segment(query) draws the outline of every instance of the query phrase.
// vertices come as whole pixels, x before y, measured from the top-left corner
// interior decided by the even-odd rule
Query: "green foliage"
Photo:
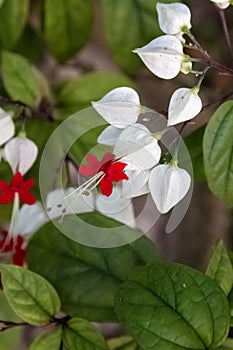
[[[203,156],[203,150],[202,146],[205,127],[201,127],[196,130],[186,137],[184,139],[185,144],[189,151],[192,162],[193,169],[194,175],[194,179],[197,181],[205,181],[206,179],[204,167]]]
[[[110,350],[140,350],[139,346],[137,344],[134,339],[130,336],[121,336],[123,337],[113,338],[108,340],[107,343]]]
[[[224,245],[223,241],[219,241],[216,245],[215,249],[212,252],[206,272],[207,275],[215,280],[223,290],[227,296],[229,294],[233,286],[233,270],[230,258],[228,254],[228,252]]]
[[[155,2],[150,0],[127,0],[129,1],[121,0],[116,1],[114,0],[102,0],[103,15],[105,38],[115,60],[121,67],[130,73],[134,73],[142,64],[136,54],[132,53],[133,49],[143,46],[161,33],[156,19],[155,10]],[[166,0],[165,2],[171,2],[170,0]]]
[[[2,282],[5,295],[8,302],[11,307],[20,318],[32,325],[44,325],[49,323],[52,317],[60,311],[60,300],[54,288],[42,277],[24,268],[12,265],[5,265],[1,264],[0,266],[2,277]]]
[[[206,128],[203,142],[204,162],[206,175],[209,187],[214,194],[222,199],[231,206],[233,206],[233,139],[232,135],[233,125],[233,101],[229,101],[222,104],[216,111],[209,122]]]
[[[26,58],[18,54],[12,53],[13,52],[3,51],[1,59],[2,57],[1,63],[3,83],[5,89],[11,98],[15,100],[18,100],[30,106],[37,106],[43,97],[49,97],[50,93],[49,87],[47,82],[44,76],[33,66],[29,62]]]
[[[126,86],[133,87],[134,85],[132,81],[126,76],[122,74],[97,72],[95,73],[91,73],[85,74],[80,77],[67,82],[63,84],[59,91],[57,95],[57,100],[58,108],[65,110],[65,114],[67,115],[75,112],[91,105],[91,101],[96,101],[103,97],[106,93],[115,88],[121,86]]]
[[[81,349],[90,350],[107,350],[108,348],[106,343],[104,339],[100,333],[93,327],[91,323],[86,320],[79,318],[74,318],[68,321],[63,331],[63,338],[64,344],[67,349],[77,350]]]
[[[44,36],[46,40],[48,48],[55,56],[59,61],[63,62],[74,55],[76,52],[86,44],[90,37],[92,26],[92,1],[90,0],[48,0],[44,0]]]
[[[27,21],[29,6],[29,0],[5,0],[0,2],[0,19],[1,17],[0,26],[0,49],[10,49],[17,41],[20,37],[23,31]]]
[[[140,269],[126,282],[122,285],[116,295],[115,302],[116,305],[115,310],[119,319],[143,349],[157,350],[184,349],[204,349],[221,345],[228,333],[230,320],[229,305],[226,297],[223,292],[213,280],[201,273],[191,268],[179,264],[171,263],[158,262],[152,263]]]
[[[49,332],[43,333],[42,333],[38,336],[36,338],[31,345],[29,349],[30,350],[60,350],[60,346],[62,338],[62,328],[63,327],[59,326]]]
[[[86,318],[91,321],[98,321],[103,322],[116,321],[113,305],[114,296],[121,283],[140,267],[147,263],[158,259],[157,253],[153,245],[146,237],[142,237],[133,243],[121,247],[105,249],[87,247],[77,243],[67,238],[59,232],[53,224],[49,223],[42,228],[32,239],[27,250],[27,259],[30,269],[40,274],[46,278],[54,285],[60,296],[62,301],[62,310],[72,316],[78,316]],[[92,219],[97,227],[103,223],[108,224],[113,227],[118,224],[116,221],[108,219],[101,215],[91,214],[81,215],[81,217]],[[83,229],[79,226],[79,230]]]
[[[219,347],[218,346],[218,350],[232,350],[233,348],[233,339],[231,338],[229,338],[225,340],[223,344]]]

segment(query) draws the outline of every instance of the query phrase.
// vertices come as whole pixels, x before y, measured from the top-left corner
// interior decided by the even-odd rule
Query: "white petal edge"
[[[154,74],[160,78],[165,79],[172,79],[176,77],[180,72],[181,66],[183,59],[183,47],[181,43],[175,36],[169,35],[163,35],[153,40],[145,46],[141,48],[135,49],[133,52],[137,53],[149,70]]]
[[[192,91],[192,89],[186,88],[178,88],[173,94],[170,101],[168,111],[168,125],[175,125],[182,122],[187,121],[193,118],[199,114],[202,108],[202,103],[201,99],[196,92]]]
[[[36,202],[36,203],[32,205],[28,205],[24,204],[20,209],[19,211],[16,229],[16,233],[19,235],[23,235],[32,234],[42,227],[45,223],[49,221],[49,219],[41,203],[40,202]]]
[[[11,168],[14,174],[18,171],[23,175],[27,173],[33,165],[37,158],[38,152],[38,148],[34,142],[33,141],[23,137],[17,137],[12,139],[5,145],[4,152],[4,157],[11,167]]]
[[[187,193],[190,187],[191,183],[191,178],[188,172],[176,166],[162,164],[154,168],[151,172],[149,180],[149,187],[151,195],[155,203],[157,208],[162,214],[166,213],[173,207],[183,199]]]
[[[98,101],[92,103],[93,108],[110,124],[118,128],[123,129],[130,125],[135,123],[137,120],[141,110],[139,97],[137,93],[134,89],[127,87],[120,87],[110,91],[110,92],[106,94],[103,98]]]
[[[101,144],[107,145],[114,146],[122,131],[122,129],[117,128],[111,125],[110,125],[102,131],[102,132],[99,136],[97,140],[98,143]]]
[[[157,2],[156,7],[158,13],[158,17],[159,25],[162,31],[167,34],[171,34],[173,35],[177,34],[183,30],[181,29],[185,27],[189,29],[191,28],[191,14],[190,10],[187,5],[180,3],[176,3],[166,4]]]
[[[129,179],[126,181],[122,181],[119,185],[121,193],[122,198],[132,198],[140,196],[149,192],[148,184],[147,184],[149,177],[150,172],[147,170],[148,171],[143,171],[139,169],[137,170],[127,170],[127,166],[125,169],[125,173],[126,173]]]
[[[3,109],[0,108],[0,146],[7,142],[8,140],[12,138],[15,132],[15,128],[14,123],[10,114],[6,113]]]

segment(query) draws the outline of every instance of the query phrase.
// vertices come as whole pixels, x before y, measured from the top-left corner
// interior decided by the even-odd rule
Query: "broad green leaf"
[[[91,101],[95,101],[101,98],[108,92],[116,87],[125,86],[133,87],[133,82],[128,78],[125,75],[113,73],[106,73],[98,72],[96,73],[90,73],[83,75],[79,78],[74,79],[63,84],[59,91],[57,95],[57,100],[58,108],[62,108],[65,112],[67,116],[82,109],[91,105]]]
[[[12,47],[20,37],[23,31],[26,24],[29,10],[29,0],[5,0],[0,2],[0,19],[1,17],[0,26],[0,49],[8,49]]]
[[[63,331],[63,338],[64,344],[67,349],[78,350],[82,349],[89,350],[108,350],[107,344],[101,334],[97,330],[91,323],[84,319],[78,318],[74,318],[68,321]]]
[[[214,194],[222,199],[231,206],[233,206],[233,139],[232,135],[233,125],[233,101],[229,101],[222,104],[213,115],[208,124],[205,131],[203,143],[204,159],[205,170],[208,184],[211,190]]]
[[[147,263],[159,259],[154,246],[146,237],[142,237],[133,243],[123,246],[115,248],[103,249],[84,246],[69,239],[59,232],[53,224],[49,223],[42,228],[38,233],[34,235],[27,249],[27,261],[31,269],[48,279],[55,287],[61,298],[63,311],[72,316],[79,316],[94,321],[106,322],[111,321],[116,321],[113,305],[114,296],[121,283],[127,279],[131,273],[135,271],[140,267]],[[115,227],[119,224],[115,220],[109,219],[100,214],[93,213],[79,215],[83,219],[88,219],[93,222],[96,226],[100,226],[104,224],[109,227]],[[82,226],[77,229],[82,230]]]
[[[233,270],[230,258],[228,254],[228,252],[222,240],[220,240],[217,244],[215,248],[212,252],[206,272],[207,275],[215,280],[223,290],[227,296],[229,294],[233,286]]]
[[[18,346],[21,338],[22,332],[22,328],[20,327],[15,327],[4,332],[0,333],[0,349],[3,350],[7,349],[12,350],[18,350]],[[19,318],[18,318],[8,304],[4,294],[2,290],[0,290],[0,320],[2,320],[14,322],[20,322]],[[1,327],[1,323],[0,321],[0,325]]]
[[[193,169],[194,175],[194,179],[197,181],[205,181],[206,179],[204,168],[203,156],[203,152],[202,145],[205,128],[206,127],[201,127],[196,130],[189,135],[184,138],[184,141],[188,150],[189,151],[192,162]]]
[[[134,339],[130,336],[121,336],[121,337],[109,339],[107,342],[108,346],[110,350],[140,350],[139,346],[137,344]]]
[[[103,13],[104,31],[107,43],[112,53],[115,60],[122,68],[131,73],[135,72],[142,64],[140,60],[135,53],[131,53],[133,49],[143,46],[160,34],[162,34],[158,26],[155,5],[155,1],[147,0],[102,0]],[[162,1],[165,2],[171,2],[170,0]]]
[[[218,350],[232,350],[233,348],[233,339],[231,338],[227,338],[224,342],[219,348],[218,346]]]
[[[1,264],[0,268],[2,276],[2,282],[5,295],[9,304],[16,314],[23,320],[32,325],[44,325],[49,323],[52,316],[56,315],[60,310],[60,300],[54,288],[42,277],[24,268],[18,266]]]
[[[40,60],[42,53],[42,44],[38,32],[28,25],[25,29],[20,38],[17,42],[16,45],[13,46],[12,51],[24,56],[33,62],[37,62]]]
[[[49,87],[47,82],[44,76],[33,66],[29,62],[26,58],[18,54],[12,53],[13,52],[4,51],[2,54],[2,59],[1,63],[3,83],[5,89],[11,98],[15,100],[18,100],[29,105],[30,106],[34,106],[38,105],[42,98],[46,96],[49,97]]]
[[[88,42],[92,29],[92,1],[90,0],[48,0],[44,0],[44,35],[49,50],[62,62],[73,56],[74,54]]]
[[[220,346],[228,335],[230,318],[229,305],[227,299],[223,291],[212,279],[200,272],[186,266],[174,263],[156,262],[158,263],[152,263],[138,270],[127,282],[123,283],[116,295],[115,302],[115,310],[119,319],[134,338],[143,349],[158,350],[204,349]]]
[[[30,350],[60,350],[60,347],[62,339],[62,328],[63,327],[59,326],[49,332],[43,333],[42,333],[38,336],[35,339],[31,345],[29,349]]]

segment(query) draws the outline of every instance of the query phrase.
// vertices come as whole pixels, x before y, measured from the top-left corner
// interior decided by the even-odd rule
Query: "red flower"
[[[99,172],[103,172],[104,174],[100,182],[100,190],[103,195],[110,196],[112,192],[113,182],[119,182],[123,180],[128,180],[128,176],[123,171],[127,164],[126,163],[114,161],[115,155],[109,152],[107,152],[100,161],[97,158],[97,157],[89,153],[87,154],[87,158],[88,164],[80,166],[79,171],[81,175],[88,176],[93,176],[99,173]]]
[[[23,266],[25,258],[25,250],[22,248],[23,244],[23,237],[20,235],[17,236],[14,243],[14,239],[12,237],[11,239],[7,241],[7,234],[9,234],[5,231],[3,231],[3,237],[0,241],[0,251],[4,253],[7,253],[12,252],[13,254],[12,256],[13,264],[20,266]]]
[[[20,199],[23,203],[31,205],[35,203],[36,199],[35,198],[29,191],[30,188],[34,186],[34,181],[33,179],[29,179],[25,181],[24,181],[22,176],[21,173],[17,172],[13,177],[9,185],[5,182],[4,181],[0,181],[0,189],[2,192],[0,195],[0,204],[6,204],[11,203],[14,199],[15,193],[18,193]]]

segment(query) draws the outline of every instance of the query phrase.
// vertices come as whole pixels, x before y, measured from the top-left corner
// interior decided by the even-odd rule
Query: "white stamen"
[[[14,247],[15,240],[17,236],[16,230],[15,229],[17,225],[18,216],[19,210],[19,197],[18,193],[15,193],[14,198],[12,213],[10,224],[7,237],[6,236],[5,244],[8,244],[12,238],[13,240],[13,245]]]

